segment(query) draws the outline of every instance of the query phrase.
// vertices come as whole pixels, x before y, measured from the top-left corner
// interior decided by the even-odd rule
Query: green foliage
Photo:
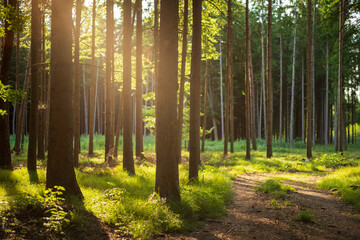
[[[280,209],[281,208],[281,204],[275,199],[271,199],[271,203],[275,209]]]
[[[296,216],[295,219],[304,223],[309,223],[314,222],[315,216],[313,212],[309,210],[301,210],[303,211],[299,211]]]
[[[44,207],[48,209],[44,212],[49,214],[49,216],[44,217],[45,223],[44,221],[44,226],[48,228],[56,233],[61,234],[63,234],[63,227],[67,225],[70,221],[67,217],[68,213],[64,211],[63,207],[60,205],[65,202],[65,198],[63,198],[63,194],[65,190],[65,188],[60,186],[54,186],[54,188],[50,189],[46,189],[44,193]]]
[[[21,90],[15,90],[9,85],[3,85],[0,81],[0,98],[5,101],[8,101],[12,103],[20,102],[23,97],[25,96],[25,92]],[[0,115],[5,115],[6,113],[6,111],[2,110],[0,110]]]
[[[295,191],[295,189],[287,185],[282,185],[279,181],[272,179],[268,179],[270,180],[266,180],[264,183],[260,183],[255,189],[261,191],[265,193],[268,193],[277,197],[285,197],[291,191]]]
[[[346,201],[352,204],[356,209],[360,211],[360,167],[359,166],[355,167],[350,167],[342,168],[333,173],[330,174],[321,180],[318,184],[319,187],[323,189],[330,189],[336,192]]]
[[[344,157],[342,154],[338,153],[333,153],[331,154],[324,154],[314,160],[315,162],[319,162],[322,165],[329,168],[339,168],[345,166],[351,166],[354,164],[352,160],[349,160],[345,158]]]

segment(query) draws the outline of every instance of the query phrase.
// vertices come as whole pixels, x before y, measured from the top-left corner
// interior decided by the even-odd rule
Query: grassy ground
[[[45,191],[46,176],[45,167],[46,163],[39,160],[38,181],[33,183],[25,167],[26,161],[26,144],[24,153],[19,156],[13,156],[13,162],[16,167],[14,171],[0,170],[0,209],[2,218],[0,236],[10,236],[18,234],[25,237],[30,224],[16,214],[26,211],[30,214],[41,212],[34,223],[45,236],[50,233],[56,236],[70,236],[69,229],[85,236],[91,226],[87,223],[88,219],[84,217],[84,212],[96,217],[116,230],[119,234],[148,239],[155,235],[168,231],[186,231],[199,224],[203,219],[222,217],[226,211],[226,205],[230,202],[232,195],[232,183],[231,179],[246,172],[298,172],[304,179],[311,174],[327,175],[317,186],[326,189],[335,189],[340,196],[360,210],[360,183],[359,150],[350,144],[348,151],[343,156],[333,153],[333,147],[317,146],[313,153],[314,157],[313,161],[305,161],[306,145],[301,142],[295,142],[295,148],[290,148],[286,142],[280,147],[279,142],[274,140],[273,147],[274,156],[270,161],[266,157],[266,146],[264,140],[258,140],[258,151],[251,151],[251,160],[245,162],[245,141],[236,141],[235,146],[236,152],[224,158],[222,152],[222,142],[206,141],[206,152],[202,154],[202,166],[199,173],[199,181],[190,184],[187,179],[188,173],[187,152],[183,150],[183,163],[179,165],[180,173],[181,203],[166,202],[153,193],[155,176],[154,153],[154,138],[150,136],[144,139],[144,151],[149,161],[136,161],[136,176],[130,176],[121,169],[121,141],[119,149],[119,166],[111,169],[101,164],[104,162],[104,137],[99,135],[94,137],[94,147],[96,156],[91,158],[87,157],[87,137],[81,137],[81,148],[80,167],[76,171],[77,179],[84,196],[83,200],[72,198],[63,199],[60,191]]]

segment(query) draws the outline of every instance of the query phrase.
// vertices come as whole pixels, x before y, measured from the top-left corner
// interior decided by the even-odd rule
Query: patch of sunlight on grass
[[[319,182],[318,187],[325,189],[332,189],[338,193],[344,200],[354,205],[356,209],[360,211],[360,166],[355,167],[348,167],[342,168],[330,174],[324,178]]]

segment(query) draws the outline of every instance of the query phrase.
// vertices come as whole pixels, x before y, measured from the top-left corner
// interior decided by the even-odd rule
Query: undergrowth
[[[266,193],[270,194],[276,197],[282,197],[280,198],[286,197],[289,192],[294,191],[295,191],[295,189],[287,185],[283,185],[278,181],[273,179],[269,179],[255,187],[256,190]]]

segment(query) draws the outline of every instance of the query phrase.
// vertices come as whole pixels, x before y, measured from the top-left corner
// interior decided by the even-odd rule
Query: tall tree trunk
[[[226,156],[228,152],[229,131],[229,84],[229,77],[227,77],[225,83],[225,95],[224,118],[224,156]],[[227,55],[226,62],[226,67],[228,68],[228,63],[229,65],[228,58],[228,53]],[[231,0],[227,0],[229,1]],[[228,71],[228,69],[226,70]],[[228,52],[228,49],[227,50]]]
[[[86,80],[85,64],[82,65],[83,84],[83,88],[84,106],[84,131],[85,135],[88,135],[89,130],[88,127],[89,120],[88,115],[88,96]]]
[[[290,119],[290,146],[293,147],[294,145],[294,103],[295,85],[295,68],[296,50],[296,36],[297,20],[297,16],[296,1],[295,3],[295,23],[294,32],[293,51],[293,57],[292,76],[291,97],[291,105],[290,110],[291,108]]]
[[[186,63],[187,49],[187,45],[188,23],[188,0],[184,0],[184,18],[183,22],[182,49],[182,53],[180,79],[179,101],[178,108],[178,158],[178,162],[182,161],[181,160],[181,156],[182,136],[183,112],[184,96],[185,72]]]
[[[313,146],[315,150],[315,122],[316,118],[315,109],[315,29],[316,9],[316,0],[314,0],[313,9],[313,14],[312,33],[312,56],[311,54],[312,61],[311,59],[312,65],[312,102],[313,106],[312,111],[313,111],[312,116],[312,134]]]
[[[16,34],[16,84],[15,89],[18,90],[20,89],[20,34],[18,31]],[[18,126],[20,113],[20,104],[17,100],[15,103],[13,119],[13,124],[12,122],[13,128],[13,134],[17,135],[16,134],[16,130]],[[18,13],[17,12],[17,17],[19,17],[19,8],[20,2],[17,7]]]
[[[131,0],[124,0],[124,19],[123,56],[123,99],[124,103],[123,108],[123,169],[131,174],[135,174],[135,171],[133,155],[132,132],[132,110],[131,87]]]
[[[119,107],[118,118],[118,122],[116,130],[115,146],[115,158],[119,157],[118,156],[118,150],[120,135],[122,124],[123,120],[122,122],[123,117],[122,114],[123,110],[123,106],[122,93],[120,93],[119,100]]]
[[[49,133],[49,140],[48,157],[46,179],[46,188],[52,188],[55,186],[63,186],[67,192],[81,196],[81,191],[77,182],[73,165],[73,128],[74,130],[73,106],[72,62],[72,10],[73,0],[52,0],[51,45],[51,91],[50,110]]]
[[[31,73],[31,94],[30,117],[29,139],[28,152],[28,157],[27,166],[28,170],[32,171],[36,171],[36,153],[37,133],[38,99],[38,87],[41,71],[39,64],[41,60],[41,15],[38,0],[33,0],[32,2],[31,19],[32,17],[31,24]]]
[[[250,34],[249,41],[249,75],[250,99],[250,113],[251,124],[250,122],[251,128],[251,132],[252,144],[253,150],[257,150],[256,137],[256,126],[255,107],[255,100],[254,85],[253,68],[252,63],[251,44],[250,38],[251,36],[251,29],[249,29],[249,36]]]
[[[156,103],[156,126],[161,126],[161,128],[156,128],[156,153],[157,161],[156,168],[155,191],[159,193],[160,197],[176,200],[180,200],[179,178],[177,153],[178,145],[176,130],[177,126],[177,84],[178,62],[178,12],[179,4],[177,0],[171,1],[161,0],[160,17],[161,21],[160,36],[159,69],[157,78],[156,95],[157,100]],[[196,12],[196,7],[193,12]]]
[[[249,103],[250,99],[249,86],[249,55],[250,49],[249,44],[250,42],[249,37],[250,39],[249,28],[249,2],[250,1],[246,0],[246,29],[246,38],[245,43],[246,41],[245,47],[246,51],[245,72],[245,125],[246,131],[245,129],[246,139],[246,154],[245,159],[248,160],[250,159],[250,114]]]
[[[264,22],[264,10],[263,1],[265,0],[262,0],[262,11],[261,32],[261,50],[262,54],[261,61],[261,75],[262,83],[263,95],[263,99],[264,119],[264,135],[266,140],[267,138],[267,116],[267,112],[266,103],[267,105],[266,96],[266,86],[265,81],[266,83],[265,72],[265,41]]]
[[[9,107],[8,102],[6,102],[0,97],[0,109],[6,111],[6,115],[0,117],[0,133],[1,131],[0,138],[0,168],[12,168],[11,162],[10,143],[9,134],[10,136],[9,127]],[[8,81],[10,70],[12,51],[14,39],[14,34],[13,30],[9,29],[9,23],[5,20],[5,36],[2,55],[1,69],[0,76],[0,80],[3,85],[7,85],[9,81]],[[17,2],[16,0],[10,0],[8,4],[16,9]],[[35,158],[37,157],[35,153]],[[35,162],[36,163],[36,158]]]
[[[266,131],[267,139],[266,138],[267,145],[267,158],[271,158],[272,156],[272,109],[273,105],[272,94],[272,88],[271,67],[271,49],[272,43],[271,39],[272,19],[272,1],[268,0],[268,22],[267,43],[267,96],[266,94],[267,100],[266,108],[267,114],[267,125],[267,133]]]
[[[204,82],[204,91],[203,95],[204,103],[204,110],[203,119],[202,130],[203,128],[202,139],[201,152],[204,152],[205,148],[206,127],[207,123],[207,95],[209,75],[209,59],[206,59],[206,66]]]
[[[143,101],[142,96],[143,92],[142,81],[142,0],[137,0],[136,7],[136,22],[137,20],[136,27],[136,156],[140,158],[144,158],[143,149],[143,124],[142,113]]]
[[[114,136],[112,122],[112,98],[113,94],[112,81],[112,62],[113,50],[114,40],[113,42],[114,34],[114,28],[113,24],[114,18],[113,12],[114,0],[107,0],[106,3],[106,64],[105,103],[105,160],[111,167],[114,163],[113,160],[114,148]],[[126,25],[128,24],[130,29],[131,13],[131,8],[132,7],[128,8],[128,3],[126,0],[124,3],[124,18],[125,20],[125,15],[129,15],[130,19],[129,23],[124,22],[124,38],[126,34],[130,34],[130,30],[129,32],[125,32]],[[124,52],[124,67],[129,62],[125,56],[125,50]],[[129,80],[124,78],[124,89],[128,87],[126,82]],[[124,41],[124,49],[126,44],[131,52],[131,49],[127,42]],[[124,163],[127,162],[127,158],[124,157]],[[131,145],[131,158],[132,156],[132,144]],[[131,126],[130,128],[130,138],[131,137]],[[132,143],[132,137],[130,142]],[[126,144],[124,140],[124,146]],[[129,117],[131,120],[131,115]]]
[[[283,128],[282,124],[283,116],[282,111],[283,113],[283,78],[282,59],[283,55],[282,48],[282,35],[280,31],[280,96],[279,103],[280,101],[279,112],[279,132],[280,146],[282,146],[282,138]]]
[[[302,75],[301,88],[302,94],[301,101],[302,105],[301,114],[301,138],[303,143],[305,140],[304,131],[305,133],[305,124],[304,115],[305,117],[304,111],[305,107],[304,96],[304,58],[302,54]]]
[[[202,0],[193,0],[193,24],[192,45],[191,68],[190,96],[190,111],[189,152],[189,180],[193,180],[198,178],[198,166],[200,163],[200,113],[201,91],[201,35],[202,31],[201,26],[201,20]]]
[[[220,64],[220,94],[221,118],[221,127],[222,133],[221,138],[225,140],[224,120],[224,108],[223,91],[223,77],[222,60],[222,53],[221,34],[220,37],[219,43],[220,47],[220,54],[219,58]],[[224,148],[224,153],[226,156],[227,152],[227,144],[226,147],[226,154],[225,151],[225,145]]]
[[[82,0],[76,0],[76,22],[74,34],[75,43],[74,54],[74,166],[77,167],[79,163],[80,143],[80,114],[81,116],[80,107],[80,65],[79,61],[80,47],[80,38],[81,16],[82,4]]]
[[[307,84],[307,117],[306,126],[307,130],[306,134],[307,140],[307,157],[309,160],[312,156],[312,118],[312,80],[312,46],[311,19],[311,4],[312,0],[307,0],[307,42],[306,61],[307,65],[306,72],[307,78],[306,76]]]
[[[234,107],[233,86],[233,63],[232,65],[233,59],[233,26],[232,9],[232,5],[231,0],[228,0],[228,52],[227,57],[228,55],[228,59],[227,63],[228,63],[227,75],[229,83],[228,89],[229,95],[229,104],[230,124],[230,152],[233,153],[234,151]]]
[[[258,102],[259,102],[258,107],[258,138],[260,139],[262,136],[262,131],[261,133],[262,127],[261,129],[262,123],[261,125],[262,117],[262,104],[263,106],[262,97],[262,83],[259,84],[258,93],[259,97]]]
[[[93,0],[92,7],[92,32],[91,53],[91,73],[90,94],[90,99],[89,116],[89,154],[90,156],[94,155],[93,136],[94,136],[95,116],[95,81],[96,76],[95,55],[95,39],[96,31],[95,33],[96,27],[95,29],[96,17],[96,0]]]
[[[328,60],[329,56],[328,37],[327,35],[326,44],[326,71],[325,96],[324,118],[324,143],[327,148],[328,146],[328,137],[329,131],[328,132],[329,117],[328,119],[329,107],[328,105],[329,101],[329,65]]]
[[[156,92],[158,76],[159,66],[159,21],[159,1],[161,0],[154,0],[154,45],[154,70],[153,85],[152,83],[153,91],[155,91]],[[155,107],[156,105],[157,100],[155,99],[156,100],[152,102],[153,105],[155,101]],[[155,110],[156,112],[156,107]]]
[[[40,72],[40,76],[38,80],[38,122],[37,120],[38,128],[38,134],[37,141],[38,147],[37,158],[41,159],[45,159],[45,154],[44,135],[45,135],[44,131],[44,127],[45,123],[44,114],[46,107],[45,99],[46,89],[45,79],[46,77],[44,73],[45,71],[45,61],[46,63],[45,56],[45,12],[41,11],[40,15],[41,19],[41,23],[40,32],[42,34],[41,41],[41,50],[40,59],[41,65]]]
[[[342,119],[343,105],[342,101],[343,95],[343,67],[342,69],[343,61],[343,42],[344,14],[344,1],[340,0],[339,5],[339,61],[338,82],[338,95],[337,99],[338,103],[338,109],[337,114],[338,126],[337,128],[339,133],[336,133],[339,147],[336,151],[343,153],[344,144],[342,139],[343,133],[343,117]]]

